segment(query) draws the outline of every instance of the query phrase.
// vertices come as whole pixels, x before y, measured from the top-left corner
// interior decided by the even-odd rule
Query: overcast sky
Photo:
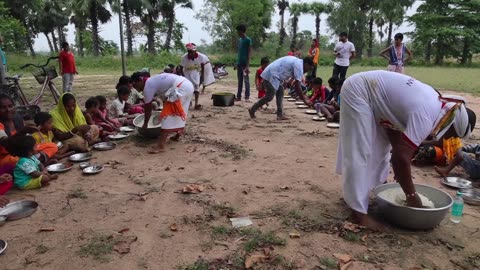
[[[201,44],[200,40],[204,38],[208,43],[212,41],[210,34],[202,29],[202,22],[194,18],[195,14],[200,10],[205,0],[192,0],[194,5],[193,10],[183,9],[177,9],[177,20],[183,23],[188,29],[188,30],[184,32],[183,39],[185,43],[189,42],[193,42],[197,44]],[[118,16],[115,15],[110,22],[101,26],[101,31],[100,35],[107,40],[112,40],[118,43],[120,42],[119,33],[119,27]],[[313,15],[302,15],[299,20],[299,31],[308,30],[315,32],[315,20]],[[49,51],[48,44],[44,35],[40,33],[39,37],[35,41],[35,49],[38,51]],[[320,28],[322,35],[332,35],[328,28],[326,20],[327,16],[323,14]],[[70,43],[74,43],[74,26],[69,24],[68,29],[67,39]],[[277,22],[281,19],[277,12],[273,15],[271,30],[278,31]],[[410,31],[412,28],[406,22],[393,32],[403,32]],[[414,14],[419,4],[418,0],[413,7],[407,11],[407,15]],[[290,3],[295,2],[301,2],[308,3],[318,1],[318,0],[291,0]],[[287,21],[290,15],[287,8],[285,17]],[[327,3],[329,0],[319,0],[322,2]],[[139,42],[145,39],[138,39]],[[138,46],[138,41],[134,46]]]

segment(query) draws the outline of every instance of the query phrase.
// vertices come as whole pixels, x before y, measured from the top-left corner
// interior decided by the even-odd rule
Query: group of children
[[[57,179],[58,175],[52,175],[46,170],[46,166],[56,163],[60,160],[66,158],[76,152],[70,150],[68,144],[57,147],[51,147],[43,149],[40,152],[38,145],[47,143],[56,144],[56,139],[53,130],[53,118],[51,114],[47,112],[39,112],[34,117],[33,122],[28,125],[30,131],[14,134],[5,139],[0,141],[0,147],[4,147],[9,154],[19,158],[14,167],[0,166],[0,195],[4,194],[13,186],[23,190],[35,189],[48,185],[50,181]],[[100,131],[100,138],[104,141],[108,141],[108,136],[117,132],[121,126],[128,125],[132,123],[134,117],[143,112],[143,95],[130,86],[130,77],[126,76],[121,76],[117,85],[117,97],[108,107],[106,96],[101,96],[91,97],[86,100],[85,105],[85,110],[82,111],[88,125],[94,125],[99,127]],[[148,79],[148,74],[134,74],[134,76],[143,76]]]
[[[340,122],[340,94],[344,79],[340,79],[333,77],[328,80],[329,87],[330,89],[323,85],[323,80],[319,77],[313,77],[309,74],[302,83],[302,87],[304,94],[308,97],[310,102],[316,110],[318,114],[324,115],[328,122]],[[265,57],[261,59],[261,67],[256,71],[255,80],[256,87],[259,99],[265,96],[266,92],[263,86],[263,79],[261,76],[262,73],[270,63],[269,58]],[[293,86],[294,80],[293,79],[284,82],[284,88],[288,89],[288,93],[292,98],[296,98],[297,94]],[[268,102],[267,104],[265,109],[268,109]]]

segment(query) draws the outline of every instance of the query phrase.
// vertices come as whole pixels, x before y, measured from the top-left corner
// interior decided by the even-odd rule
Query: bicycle
[[[20,67],[20,69],[24,69],[28,67],[32,66],[40,70],[31,73],[42,87],[40,92],[31,100],[29,102],[20,86],[19,82],[23,74],[20,74],[4,78],[10,83],[2,87],[2,92],[3,92],[13,98],[15,102],[19,105],[25,106],[32,105],[38,105],[47,88],[49,89],[54,99],[55,104],[57,104],[59,100],[60,95],[54,84],[52,80],[58,77],[58,74],[54,66],[48,66],[50,61],[54,59],[58,59],[58,57],[50,57],[45,64],[41,65],[31,64],[26,64]]]

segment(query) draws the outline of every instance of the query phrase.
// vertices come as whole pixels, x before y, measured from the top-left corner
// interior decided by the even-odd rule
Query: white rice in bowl
[[[401,188],[391,188],[393,189],[388,189],[381,192],[376,195],[383,199],[392,203],[399,206],[406,206],[406,196]],[[419,193],[419,195],[421,199],[423,207],[430,208],[435,208],[434,204],[430,199],[423,195]]]

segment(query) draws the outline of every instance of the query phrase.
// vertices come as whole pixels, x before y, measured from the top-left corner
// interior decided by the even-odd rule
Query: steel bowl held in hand
[[[153,111],[152,114],[148,123],[148,126],[145,130],[143,127],[145,117],[144,114],[138,116],[134,119],[133,123],[137,130],[140,135],[147,138],[156,138],[160,136],[161,130],[161,124],[159,120],[159,116],[161,112],[157,111]]]

